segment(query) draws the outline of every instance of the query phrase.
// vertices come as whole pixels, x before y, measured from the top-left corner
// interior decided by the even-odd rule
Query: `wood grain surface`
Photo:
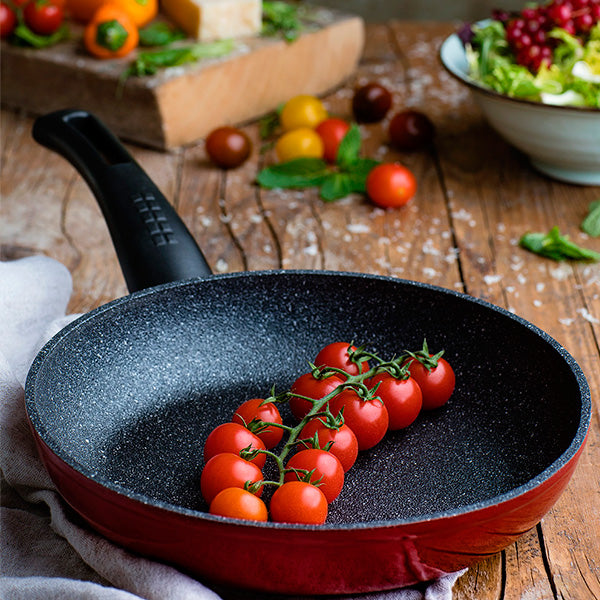
[[[588,378],[594,404],[591,431],[576,473],[563,496],[541,522],[506,550],[474,566],[455,584],[454,597],[463,600],[600,600],[600,264],[551,262],[518,248],[518,238],[527,231],[548,231],[554,224],[580,244],[600,252],[600,239],[590,239],[578,229],[590,203],[600,198],[600,187],[579,187],[550,180],[533,171],[525,157],[502,141],[485,123],[466,90],[445,73],[438,60],[438,48],[453,26],[447,23],[392,22],[386,25],[368,25],[363,59],[350,81],[325,98],[330,112],[349,118],[353,85],[376,79],[394,91],[394,111],[410,105],[426,112],[438,128],[433,151],[401,154],[388,148],[385,123],[362,126],[365,155],[402,162],[413,170],[420,184],[416,198],[406,208],[389,211],[376,209],[358,194],[334,203],[324,203],[315,191],[263,191],[253,184],[259,168],[273,160],[272,149],[262,151],[256,122],[244,127],[254,142],[253,157],[241,168],[225,173],[208,164],[202,144],[164,154],[130,145],[130,150],[173,203],[203,249],[214,272],[284,268],[338,269],[392,275],[456,289],[505,307],[550,333],[575,357]],[[43,253],[64,262],[73,274],[74,290],[69,309],[79,313],[127,293],[100,211],[83,181],[63,159],[34,144],[30,139],[31,120],[25,115],[2,111],[2,260]]]

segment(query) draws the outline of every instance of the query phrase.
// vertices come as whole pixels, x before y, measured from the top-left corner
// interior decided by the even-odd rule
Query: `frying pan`
[[[392,589],[453,572],[500,550],[536,524],[555,502],[571,478],[584,444],[591,416],[590,392],[582,371],[565,349],[534,325],[484,301],[430,285],[375,275],[320,271],[269,271],[211,275],[201,251],[158,189],[110,132],[91,114],[74,109],[43,116],[34,123],[34,139],[69,159],[89,184],[103,209],[131,294],[91,311],[60,331],[37,355],[26,382],[26,408],[40,454],[62,497],[98,532],[126,548],[171,564],[210,583],[235,588],[294,594],[337,594]],[[422,414],[410,428],[389,434],[378,446],[361,454],[323,526],[252,523],[209,515],[199,491],[203,443],[211,428],[230,419],[236,406],[245,399],[288,389],[324,344],[339,340],[361,342],[388,358],[405,348],[419,348],[425,337],[433,350],[444,349],[458,379],[454,395],[445,407]]]

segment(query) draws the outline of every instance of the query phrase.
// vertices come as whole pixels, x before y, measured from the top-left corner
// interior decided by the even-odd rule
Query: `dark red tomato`
[[[322,422],[318,417],[308,422],[303,428],[298,437],[299,440],[306,439],[312,439],[317,434],[318,444],[321,449],[331,444],[329,451],[338,458],[345,472],[347,472],[354,464],[358,455],[358,442],[353,431],[344,423],[337,429],[329,427]]]
[[[422,393],[420,388],[414,378],[410,377],[406,379],[397,379],[388,374],[381,374],[372,378],[369,384],[373,389],[377,383],[378,385],[375,394],[381,398],[385,405],[389,416],[389,422],[388,429],[392,431],[406,428],[416,420],[422,408]]]
[[[232,487],[244,488],[246,483],[252,484],[263,480],[263,475],[261,469],[253,463],[243,459],[238,455],[233,453],[225,452],[214,456],[206,463],[202,472],[200,482],[202,495],[209,505],[217,494],[221,491],[227,488]],[[262,487],[259,487],[255,494],[259,495],[262,493]]]
[[[382,440],[388,430],[389,418],[386,407],[380,399],[364,400],[354,390],[349,388],[334,397],[330,404],[331,414],[338,415],[342,409],[345,422],[352,430],[357,438],[359,450],[366,450],[373,447]]]
[[[339,146],[341,142],[350,128],[350,125],[344,120],[337,118],[328,118],[320,123],[315,129],[323,142],[323,158],[328,162],[335,163]]]
[[[232,422],[238,423],[247,427],[255,418],[264,422],[282,424],[282,418],[276,405],[271,402],[263,404],[264,399],[254,398],[246,401],[239,406],[233,415]],[[255,432],[258,437],[263,441],[267,449],[274,448],[281,440],[283,436],[283,429],[275,426],[271,426],[261,431]]]
[[[307,473],[313,471],[313,473],[308,481],[318,486],[319,490],[322,491],[326,498],[328,503],[333,502],[341,492],[344,482],[344,470],[342,465],[336,456],[324,450],[316,449],[306,449],[300,451],[291,457],[284,468],[288,469],[299,470],[286,473],[284,477],[284,481],[305,481]]]
[[[367,195],[373,203],[383,208],[393,208],[400,207],[408,203],[412,199],[416,192],[417,186],[416,180],[412,172],[402,165],[395,163],[383,163],[373,168],[368,175],[366,182],[366,187]]]
[[[15,12],[6,4],[3,1],[0,5],[0,37],[4,39],[9,37],[13,32],[16,26],[17,22],[17,18]]]
[[[315,366],[319,367],[326,366],[340,369],[351,375],[357,375],[365,372],[369,370],[369,365],[367,361],[362,361],[359,365],[351,360],[348,350],[355,351],[356,347],[344,342],[334,342],[324,347],[317,355],[314,362]]]
[[[414,151],[428,146],[432,143],[434,135],[434,127],[430,119],[424,114],[415,110],[406,110],[394,115],[390,122],[388,129],[391,145],[401,151]]]
[[[251,152],[252,145],[247,135],[239,129],[229,126],[224,126],[216,129],[209,133],[205,143],[206,151],[211,161],[221,168],[226,169],[236,168],[245,162],[248,158]]]
[[[268,521],[268,512],[265,504],[262,500],[246,490],[235,487],[223,489],[213,500],[210,504],[209,513],[226,517],[256,521]]]
[[[306,414],[313,408],[313,403],[300,397],[301,396],[315,400],[320,400],[335,390],[342,382],[340,378],[334,375],[320,379],[315,378],[311,373],[307,373],[300,376],[291,386],[291,393],[300,395],[290,397],[289,404],[290,409],[293,415],[299,420],[303,419]]]
[[[276,522],[322,525],[325,521],[328,513],[328,504],[325,496],[318,487],[306,482],[294,481],[289,481],[277,488],[272,497],[270,504],[271,519]]]
[[[225,423],[216,427],[207,437],[204,448],[204,461],[207,462],[214,456],[221,453],[230,452],[238,455],[243,450],[249,447],[258,450],[266,450],[265,445],[262,440],[243,426],[238,423]],[[266,455],[263,453],[258,453],[251,461],[262,469],[266,460]]]
[[[386,115],[392,104],[392,95],[385,87],[375,82],[371,82],[357,89],[354,94],[352,101],[352,108],[354,116],[358,122],[367,123],[373,123],[381,121]]]
[[[414,358],[410,363],[409,368],[411,375],[416,381],[421,389],[423,401],[423,409],[430,410],[437,408],[445,404],[453,393],[455,386],[455,374],[449,363],[443,358],[439,358],[436,367],[429,370]]]
[[[64,10],[60,5],[50,0],[31,0],[25,7],[23,13],[25,22],[31,30],[40,35],[50,35],[57,31],[63,22],[64,18]]]

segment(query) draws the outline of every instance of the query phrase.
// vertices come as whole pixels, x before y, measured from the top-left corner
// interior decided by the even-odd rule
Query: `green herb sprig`
[[[334,201],[345,197],[351,193],[364,193],[366,189],[366,180],[369,173],[380,161],[359,157],[361,142],[360,130],[357,125],[353,124],[348,131],[339,146],[335,165],[328,164],[325,160],[316,158],[299,158],[267,167],[258,174],[257,181],[262,187],[270,189],[279,188],[301,189],[311,187],[320,187],[320,198],[328,202]]]
[[[600,237],[600,199],[591,203],[588,208],[588,213],[587,215],[581,224],[581,229],[591,237]]]
[[[568,236],[561,235],[558,226],[554,226],[547,234],[528,232],[521,237],[519,244],[523,248],[541,256],[557,261],[572,260],[591,261],[595,262],[600,261],[600,253],[581,247],[569,240]]]
[[[298,38],[303,28],[298,12],[298,7],[288,2],[264,0],[262,4],[262,29],[261,34],[267,37],[282,36],[285,41],[292,42]]]

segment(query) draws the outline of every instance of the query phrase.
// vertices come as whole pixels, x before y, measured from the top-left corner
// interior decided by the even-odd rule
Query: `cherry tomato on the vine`
[[[242,425],[231,422],[222,424],[213,429],[206,439],[204,450],[204,461],[207,462],[215,455],[226,452],[230,452],[239,455],[240,451],[250,447],[254,450],[266,450],[265,445],[261,439]],[[259,453],[250,461],[262,468],[266,461],[266,455],[263,453]]]
[[[319,418],[313,418],[303,428],[298,437],[299,440],[312,439],[316,433],[320,449],[324,448],[328,443],[332,443],[328,451],[335,455],[341,463],[345,473],[354,465],[358,455],[358,442],[354,433],[344,422],[338,429],[332,428],[323,423]]]
[[[324,450],[318,449],[306,449],[300,451],[292,456],[285,466],[286,469],[291,469],[300,470],[297,472],[292,471],[285,474],[284,481],[308,481],[318,486],[325,496],[329,504],[337,497],[341,491],[344,483],[344,470],[342,465],[336,456]],[[309,480],[305,480],[306,474],[301,471],[313,472]]]
[[[32,0],[24,6],[23,14],[25,22],[31,30],[40,35],[50,35],[57,31],[63,22],[64,18],[64,10],[59,4],[51,0]]]
[[[0,2],[0,37],[4,39],[10,36],[13,32],[16,27],[17,22],[17,18],[16,14],[12,8],[3,2]]]
[[[387,410],[382,401],[376,398],[369,400],[362,399],[354,389],[349,388],[344,390],[334,397],[330,403],[330,409],[333,415],[338,415],[342,409],[345,422],[352,430],[357,438],[359,450],[366,450],[373,447],[382,440],[388,430],[389,418]]]
[[[355,351],[356,347],[344,342],[333,342],[320,350],[315,359],[314,363],[316,367],[326,366],[340,369],[351,375],[357,375],[365,372],[369,370],[369,365],[367,360],[360,362],[360,366],[355,362],[350,359],[350,355],[348,350]]]
[[[337,158],[337,153],[341,142],[350,128],[350,124],[340,118],[328,118],[321,122],[315,129],[321,138],[323,143],[324,150],[323,155],[324,160],[330,163],[335,163]]]
[[[303,94],[294,97],[287,101],[280,113],[279,117],[280,123],[284,131],[289,131],[300,128],[315,128],[318,124],[326,119],[328,114],[322,102],[314,96]]]
[[[430,410],[437,408],[443,405],[448,401],[454,390],[455,386],[455,374],[451,366],[445,359],[441,357],[437,359],[437,366],[429,370],[425,366],[415,359],[410,359],[409,370],[412,376],[416,381],[421,389],[423,401],[423,409]]]
[[[332,392],[342,383],[342,379],[334,375],[319,379],[314,377],[312,373],[307,373],[300,376],[292,385],[290,390],[292,394],[299,394],[296,396],[290,396],[289,406],[292,413],[299,421],[313,408],[313,403],[298,396],[303,396],[314,400],[318,400],[323,398]]]
[[[205,145],[206,151],[211,161],[219,167],[223,169],[230,169],[238,167],[246,161],[250,155],[252,147],[250,140],[246,134],[242,130],[229,126],[223,126],[215,129],[210,132],[206,139]]]
[[[224,489],[214,498],[210,504],[209,510],[210,514],[218,515],[231,518],[259,521],[268,521],[268,512],[265,503],[259,498],[246,490],[235,487]]]
[[[385,87],[380,84],[375,82],[371,82],[357,89],[353,95],[352,104],[353,114],[358,122],[367,123],[374,123],[380,121],[384,118],[391,107],[392,103],[392,95]]]
[[[408,168],[396,163],[383,163],[373,168],[368,175],[366,182],[366,191],[368,196],[373,203],[384,208],[391,208],[400,207],[406,204],[412,199],[416,192],[417,186],[416,180],[413,174]]]
[[[255,419],[265,422],[282,424],[282,419],[279,411],[276,405],[271,402],[263,404],[264,399],[258,398],[254,398],[246,401],[237,408],[232,418],[232,422],[238,423],[246,427]],[[275,426],[270,426],[263,430],[255,433],[264,443],[267,449],[274,448],[281,440],[283,436],[283,429]]]
[[[391,145],[400,150],[405,151],[411,151],[426,147],[432,143],[434,135],[434,127],[430,119],[424,114],[411,108],[395,114],[390,121],[388,129]]]
[[[215,496],[224,489],[231,487],[244,488],[246,482],[255,483],[260,481],[264,478],[261,469],[253,463],[242,459],[239,455],[229,452],[225,452],[213,456],[205,465],[202,472],[200,482],[202,495],[209,505]],[[262,492],[262,487],[255,493],[259,496]]]
[[[275,151],[280,162],[286,162],[298,158],[322,158],[323,154],[323,143],[319,135],[314,129],[304,127],[295,129],[283,134],[277,141],[275,145]]]
[[[406,379],[398,379],[388,374],[381,374],[372,378],[369,384],[373,389],[378,383],[375,394],[381,398],[388,412],[389,418],[389,422],[388,429],[392,431],[402,429],[407,427],[415,421],[421,410],[423,402],[421,389],[413,377],[409,377]]]
[[[295,481],[289,481],[277,488],[270,501],[270,509],[272,521],[279,522],[320,525],[326,521],[328,510],[328,504],[325,495],[315,486],[307,482]]]

